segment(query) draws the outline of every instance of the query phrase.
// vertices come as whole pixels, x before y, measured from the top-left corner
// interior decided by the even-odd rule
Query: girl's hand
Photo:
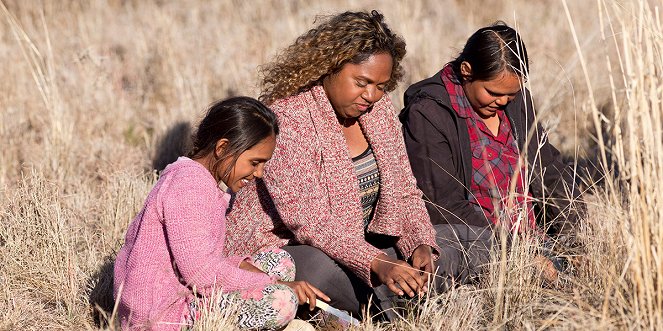
[[[325,301],[330,301],[330,298],[321,291],[307,282],[305,281],[293,281],[291,282],[277,281],[278,285],[279,284],[285,285],[289,287],[294,291],[298,298],[300,305],[306,304],[307,300],[311,311],[315,308],[316,304],[316,297],[319,297]]]
[[[415,297],[415,293],[422,293],[425,283],[424,277],[419,274],[419,270],[414,268],[404,261],[398,260],[390,257],[385,254],[380,254],[371,262],[371,269],[382,283],[386,285],[391,291],[400,296],[406,293],[411,297]]]
[[[264,273],[264,272],[252,264],[250,263],[245,260],[243,260],[240,264],[239,268],[248,271],[258,273]]]

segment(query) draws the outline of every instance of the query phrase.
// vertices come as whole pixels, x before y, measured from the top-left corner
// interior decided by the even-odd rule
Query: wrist
[[[422,251],[426,253],[432,254],[432,247],[426,244],[422,244],[415,248],[414,252]]]
[[[377,274],[380,267],[383,263],[383,262],[388,260],[389,258],[386,254],[382,253],[379,253],[371,262],[370,268],[372,272]]]

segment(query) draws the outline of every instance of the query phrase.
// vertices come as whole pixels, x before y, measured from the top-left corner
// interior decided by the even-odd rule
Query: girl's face
[[[323,79],[323,87],[335,111],[340,118],[356,118],[370,110],[374,103],[380,100],[384,94],[384,88],[391,78],[393,61],[391,55],[384,53],[379,53],[370,56],[367,60],[359,64],[346,63],[338,73],[330,75]]]
[[[223,181],[233,192],[237,192],[252,180],[256,178],[262,178],[265,164],[272,156],[275,149],[276,139],[275,135],[270,135],[251,148],[245,151],[240,155],[229,174]],[[220,174],[224,173],[228,166],[224,163],[219,169]],[[230,158],[227,163],[233,162]]]
[[[483,119],[490,118],[496,115],[498,111],[503,111],[506,107],[515,97],[521,91],[521,78],[515,73],[505,70],[500,73],[490,80],[473,80],[467,79],[472,76],[471,66],[466,62],[461,63],[461,73],[465,79],[463,85],[466,96],[472,107]]]

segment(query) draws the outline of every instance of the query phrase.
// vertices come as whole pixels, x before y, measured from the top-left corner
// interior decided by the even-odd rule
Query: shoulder
[[[406,126],[413,122],[420,122],[424,121],[429,123],[436,127],[455,126],[455,117],[451,105],[447,105],[443,103],[438,99],[426,97],[421,97],[412,100],[400,114],[400,121]]]
[[[307,90],[291,96],[275,100],[269,107],[271,109],[279,116],[291,116],[302,115],[307,114],[309,109],[314,102],[315,101],[311,90]]]
[[[199,163],[187,158],[180,157],[177,161],[169,165],[165,170],[160,180],[162,183],[162,191],[166,192],[177,197],[181,197],[185,195],[195,194],[215,193],[219,191],[216,181],[210,172]]]
[[[286,134],[291,131],[303,131],[307,132],[312,130],[313,122],[311,112],[316,103],[310,91],[306,91],[296,95],[276,100],[268,106],[277,116],[281,133],[280,135]]]
[[[521,92],[517,94],[513,101],[507,106],[507,115],[514,121],[520,125],[524,125],[530,127],[534,123],[535,117],[535,109],[532,97],[530,92],[527,88],[523,88]]]
[[[179,179],[187,177],[197,177],[213,179],[208,170],[202,165],[198,162],[188,158],[184,157],[180,157],[177,161],[167,166],[163,174],[164,177],[174,179]]]

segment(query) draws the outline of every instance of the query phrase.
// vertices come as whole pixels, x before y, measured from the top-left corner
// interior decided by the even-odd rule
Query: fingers
[[[394,293],[400,296],[407,294],[413,298],[416,294],[422,292],[426,283],[427,277],[420,275],[420,270],[411,266],[407,262],[388,257],[380,259],[376,258],[373,265],[373,269],[382,283],[386,285]],[[432,269],[429,262],[426,262],[426,258],[420,258],[426,254],[414,254],[413,259],[418,266],[422,268]]]
[[[420,290],[419,289],[423,288],[425,284],[424,277],[421,277],[420,273],[416,270],[413,270],[408,264],[408,269],[407,267],[406,272],[407,276],[403,278],[410,284],[412,288],[417,290],[418,291]]]
[[[541,255],[534,256],[534,262],[537,266],[539,270],[540,275],[546,282],[553,283],[557,281],[558,275],[557,271],[552,262],[547,258]]]
[[[325,301],[329,301],[331,300],[327,295],[317,288],[310,284],[308,284],[309,286],[317,296]]]
[[[292,282],[283,282],[287,285],[293,289],[298,298],[299,304],[302,305],[308,303],[310,311],[316,307],[316,303],[317,297],[319,297],[326,301],[330,301],[331,300],[328,296],[318,289],[307,282],[303,281],[296,281]]]
[[[295,284],[294,283],[291,287],[297,296],[299,303],[299,305],[302,305],[307,303],[308,298],[304,290],[299,286]]]
[[[305,292],[308,300],[309,308],[311,311],[315,308],[316,304],[316,295],[312,289],[305,284],[304,284],[303,288],[305,288]]]
[[[417,254],[413,255],[412,262],[414,268],[420,270],[418,279],[419,278],[422,280],[424,288],[419,291],[419,294],[422,295],[429,290],[427,287],[433,276],[434,278],[433,269],[434,264],[433,261],[433,257],[432,253],[430,254]]]
[[[423,256],[422,255],[420,264],[419,269],[424,271],[427,272],[432,273],[433,269],[433,255],[431,254],[427,254]]]
[[[424,278],[420,276],[418,271],[410,266],[403,262],[404,265],[399,266],[395,268],[395,273],[392,278],[397,285],[400,286],[401,292],[401,296],[403,291],[413,298],[417,292],[418,293],[421,292],[425,284]]]
[[[432,253],[429,248],[429,250],[421,252],[417,251],[416,250],[412,257],[412,264],[414,268],[427,272],[432,273],[433,257]]]
[[[418,293],[418,287],[415,281],[411,279],[406,279],[402,278],[397,281],[397,282],[401,289],[405,292],[411,297],[414,297],[415,293],[416,292],[412,289],[416,289]]]
[[[387,287],[394,293],[400,296],[403,296],[404,294],[400,287],[396,286],[396,284],[393,280],[386,283]]]

